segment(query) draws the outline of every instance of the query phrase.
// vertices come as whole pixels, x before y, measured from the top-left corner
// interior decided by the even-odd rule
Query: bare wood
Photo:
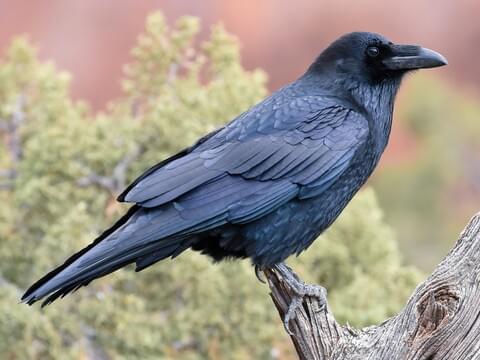
[[[359,329],[338,325],[329,307],[323,311],[318,311],[319,304],[315,298],[305,298],[301,307],[296,310],[296,318],[290,321],[291,337],[300,359],[315,360],[397,360],[441,360],[465,360],[480,359],[480,213],[473,217],[448,255],[437,267],[427,280],[418,286],[402,311],[394,317],[377,326]],[[283,320],[291,299],[292,291],[275,270],[266,270],[265,274],[268,280],[273,301]]]
[[[110,176],[99,175],[93,171],[88,175],[77,180],[77,185],[80,187],[86,187],[94,185],[100,186],[115,195],[119,194],[126,186],[126,180],[127,172],[131,164],[143,154],[145,150],[143,147],[138,146],[130,153],[125,155],[117,164],[114,168]]]

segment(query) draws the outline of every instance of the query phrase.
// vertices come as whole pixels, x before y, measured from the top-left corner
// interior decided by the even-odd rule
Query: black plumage
[[[166,257],[175,257],[188,248],[206,253],[218,261],[227,257],[248,258],[261,269],[280,263],[289,256],[305,250],[336,218],[373,171],[387,144],[391,126],[394,99],[403,75],[410,70],[443,65],[447,62],[441,55],[418,46],[394,44],[378,34],[357,32],[343,36],[323,51],[303,76],[273,94],[220,129],[204,137],[193,146],[158,164],[143,174],[120,195],[118,200],[135,203],[128,213],[93,243],[30,287],[22,298],[28,305],[47,296],[46,303],[134,261],[139,271]]]

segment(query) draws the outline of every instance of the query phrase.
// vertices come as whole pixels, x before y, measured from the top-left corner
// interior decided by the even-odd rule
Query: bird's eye
[[[377,57],[380,53],[380,51],[378,47],[374,46],[371,46],[367,48],[367,55],[372,58]]]

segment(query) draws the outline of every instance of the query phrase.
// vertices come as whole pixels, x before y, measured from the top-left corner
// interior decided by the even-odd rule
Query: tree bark
[[[300,359],[315,360],[365,360],[369,359],[384,360],[406,359],[411,360],[461,360],[480,359],[480,213],[473,217],[460,236],[454,247],[428,278],[416,288],[406,305],[399,314],[385,321],[381,325],[359,329],[343,326],[337,323],[328,305],[325,310],[319,311],[320,305],[315,298],[304,298],[302,306],[297,309],[295,318],[290,321],[291,337]],[[292,291],[275,270],[265,270],[271,292],[271,296],[282,319],[287,311],[292,297]]]

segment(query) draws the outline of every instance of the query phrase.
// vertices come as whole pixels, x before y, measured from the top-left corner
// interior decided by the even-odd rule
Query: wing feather
[[[317,195],[324,191],[345,171],[358,148],[364,143],[368,133],[368,123],[361,115],[331,99],[307,96],[282,104],[274,104],[274,111],[262,108],[254,109],[242,115],[191,152],[156,169],[136,183],[125,196],[126,200],[147,208],[162,206],[172,201],[179,216],[186,221],[192,221],[192,230],[204,229],[202,222],[217,224],[221,222],[242,223],[261,217],[295,197],[304,198]]]

